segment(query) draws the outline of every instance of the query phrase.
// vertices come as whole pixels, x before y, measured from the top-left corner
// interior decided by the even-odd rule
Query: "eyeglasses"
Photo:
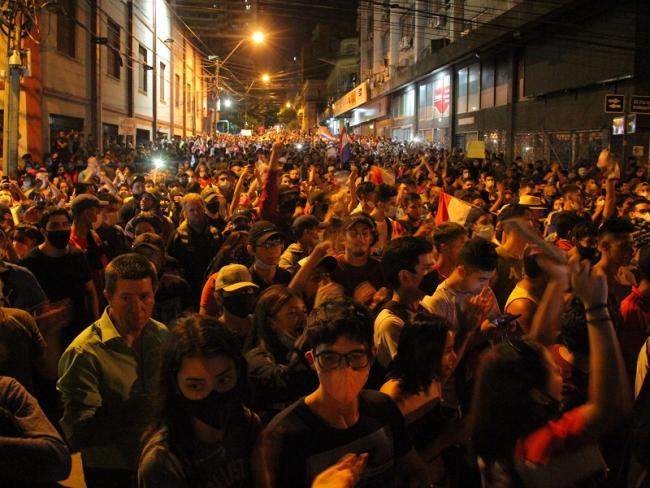
[[[325,370],[333,370],[341,368],[343,359],[345,359],[346,365],[355,370],[365,369],[370,364],[370,352],[363,350],[356,350],[346,354],[342,354],[332,351],[324,351],[314,355],[321,368]]]
[[[270,249],[278,246],[282,246],[284,242],[280,239],[274,239],[272,240],[267,240],[266,242],[256,245],[256,247],[261,247],[265,249]]]

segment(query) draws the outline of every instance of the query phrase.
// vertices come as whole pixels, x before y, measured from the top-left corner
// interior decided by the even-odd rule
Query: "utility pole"
[[[217,124],[220,120],[220,71],[221,63],[218,57],[215,62],[215,93],[216,91],[215,98],[215,129],[216,131]]]
[[[10,2],[9,5],[11,14],[9,23],[4,25],[8,26],[7,49],[7,70],[5,76],[4,98],[3,141],[3,174],[14,178],[17,169],[19,112],[20,98],[20,80],[24,70],[21,47],[23,14],[18,3]]]

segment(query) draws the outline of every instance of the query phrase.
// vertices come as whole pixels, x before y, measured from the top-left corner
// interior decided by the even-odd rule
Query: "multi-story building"
[[[476,0],[401,0],[388,3],[360,0],[358,15],[360,51],[360,80],[368,85],[368,101],[344,106],[344,112],[335,115],[347,122],[356,133],[380,135],[409,140],[419,137],[449,146],[465,147],[470,140],[484,140],[489,151],[504,154],[509,159],[519,155],[530,161],[541,158],[557,160],[567,165],[594,160],[601,148],[610,144],[623,158],[632,155],[648,157],[650,128],[644,95],[650,95],[650,67],[648,60],[647,24],[650,19],[650,5],[646,2],[623,1],[615,3],[599,0],[565,0],[552,2]],[[618,102],[605,106],[613,94],[619,95]]]
[[[26,45],[30,50],[30,73],[21,82],[21,93],[19,155],[29,151],[37,161],[49,151],[58,130],[78,130],[88,138],[93,138],[99,147],[109,140],[120,137],[119,128],[124,119],[135,119],[135,142],[149,141],[157,137],[188,136],[203,131],[206,112],[206,88],[203,76],[204,52],[197,47],[198,40],[192,37],[180,20],[164,0],[107,1],[87,2],[76,0],[59,0],[57,11],[43,10],[39,13],[38,45],[28,39]],[[0,69],[7,67],[4,57],[0,62]]]

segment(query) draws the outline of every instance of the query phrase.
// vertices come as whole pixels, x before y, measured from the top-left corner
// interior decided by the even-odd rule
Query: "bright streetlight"
[[[270,75],[266,73],[265,73],[261,76],[261,80],[266,83],[268,83],[270,80]]]
[[[286,108],[291,108],[291,104],[288,100],[285,105]]]
[[[260,32],[261,31],[257,31],[253,33],[252,38],[253,41],[258,44],[264,41],[265,37],[264,33]]]
[[[224,104],[226,108],[230,108],[232,104],[232,101],[230,99],[226,99],[224,102]]]

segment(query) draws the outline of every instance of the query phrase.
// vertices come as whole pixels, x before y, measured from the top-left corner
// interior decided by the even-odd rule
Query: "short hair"
[[[446,244],[448,245],[457,239],[463,236],[467,236],[467,232],[465,228],[456,222],[445,222],[436,226],[435,226],[432,233],[433,243],[437,251],[440,251],[441,245]]]
[[[186,206],[188,203],[195,202],[200,202],[204,205],[205,205],[205,201],[203,199],[199,194],[195,193],[188,193],[182,197],[181,202],[183,208],[184,210]]]
[[[638,197],[640,198],[636,198],[629,204],[629,208],[634,209],[637,205],[644,204],[650,204],[650,201],[647,199],[643,197]]]
[[[156,270],[151,262],[145,256],[135,253],[128,253],[116,257],[109,263],[105,269],[105,289],[108,295],[112,295],[115,291],[118,280],[138,280],[150,278],[154,291],[157,287],[158,281]]]
[[[162,232],[162,222],[160,217],[154,213],[150,211],[146,211],[138,214],[132,219],[131,224],[133,230],[135,231],[136,227],[141,223],[145,222],[150,224],[158,235]]]
[[[496,251],[496,246],[485,239],[478,237],[474,237],[466,242],[461,249],[459,256],[459,264],[469,268],[481,271],[494,271],[497,266],[498,257]]]
[[[389,372],[389,377],[400,381],[400,388],[404,393],[417,394],[427,390],[431,385],[434,379],[441,379],[441,362],[444,351],[448,333],[452,329],[451,325],[445,318],[425,312],[418,312],[411,321],[404,326],[400,334],[397,352]]]
[[[306,349],[314,349],[318,346],[333,344],[342,336],[367,346],[368,351],[372,351],[373,343],[373,320],[370,313],[366,307],[350,298],[343,296],[326,302],[313,310],[309,315],[304,333],[303,342]]]
[[[524,251],[523,262],[524,272],[527,277],[534,279],[540,276],[543,272],[542,268],[538,265],[536,258],[538,254],[535,253],[536,248],[528,246]]]
[[[375,197],[377,202],[386,203],[392,198],[397,196],[397,190],[394,186],[383,183],[376,186],[375,191]]]
[[[573,236],[577,241],[586,237],[593,237],[597,236],[598,232],[596,227],[594,223],[589,219],[583,219],[573,227]]]
[[[51,217],[58,215],[65,215],[70,224],[73,220],[69,211],[64,208],[56,207],[48,207],[42,214],[38,224],[40,228],[45,229],[45,228]]]
[[[559,238],[566,239],[577,224],[581,222],[583,219],[577,212],[573,211],[559,211],[555,222],[556,228],[556,233]]]
[[[385,277],[393,289],[396,290],[400,288],[399,271],[404,270],[414,272],[419,260],[419,256],[433,252],[433,246],[426,240],[422,238],[411,236],[405,236],[393,240],[388,243],[383,252],[381,263]]]
[[[564,186],[563,186],[561,190],[561,194],[565,197],[567,194],[576,193],[581,193],[581,189],[575,184],[568,184]]]
[[[28,238],[36,241],[37,245],[38,244],[42,243],[44,239],[42,234],[36,226],[29,224],[24,223],[20,223],[14,227],[13,236],[15,237],[17,233],[22,233]]]
[[[610,217],[604,221],[598,232],[599,239],[609,235],[616,237],[621,237],[626,234],[632,234],[637,228],[629,220],[619,217]]]
[[[502,222],[509,219],[527,216],[529,210],[526,206],[518,204],[510,204],[502,208],[498,215],[497,220],[498,222]]]
[[[407,192],[403,195],[402,200],[404,206],[405,206],[413,202],[422,202],[422,199],[419,193],[413,192]]]
[[[375,184],[371,182],[363,182],[358,185],[356,189],[356,193],[359,195],[368,195],[372,194],[375,190]]]
[[[639,272],[642,278],[650,282],[650,244],[646,244],[641,247],[639,254],[638,265]]]

